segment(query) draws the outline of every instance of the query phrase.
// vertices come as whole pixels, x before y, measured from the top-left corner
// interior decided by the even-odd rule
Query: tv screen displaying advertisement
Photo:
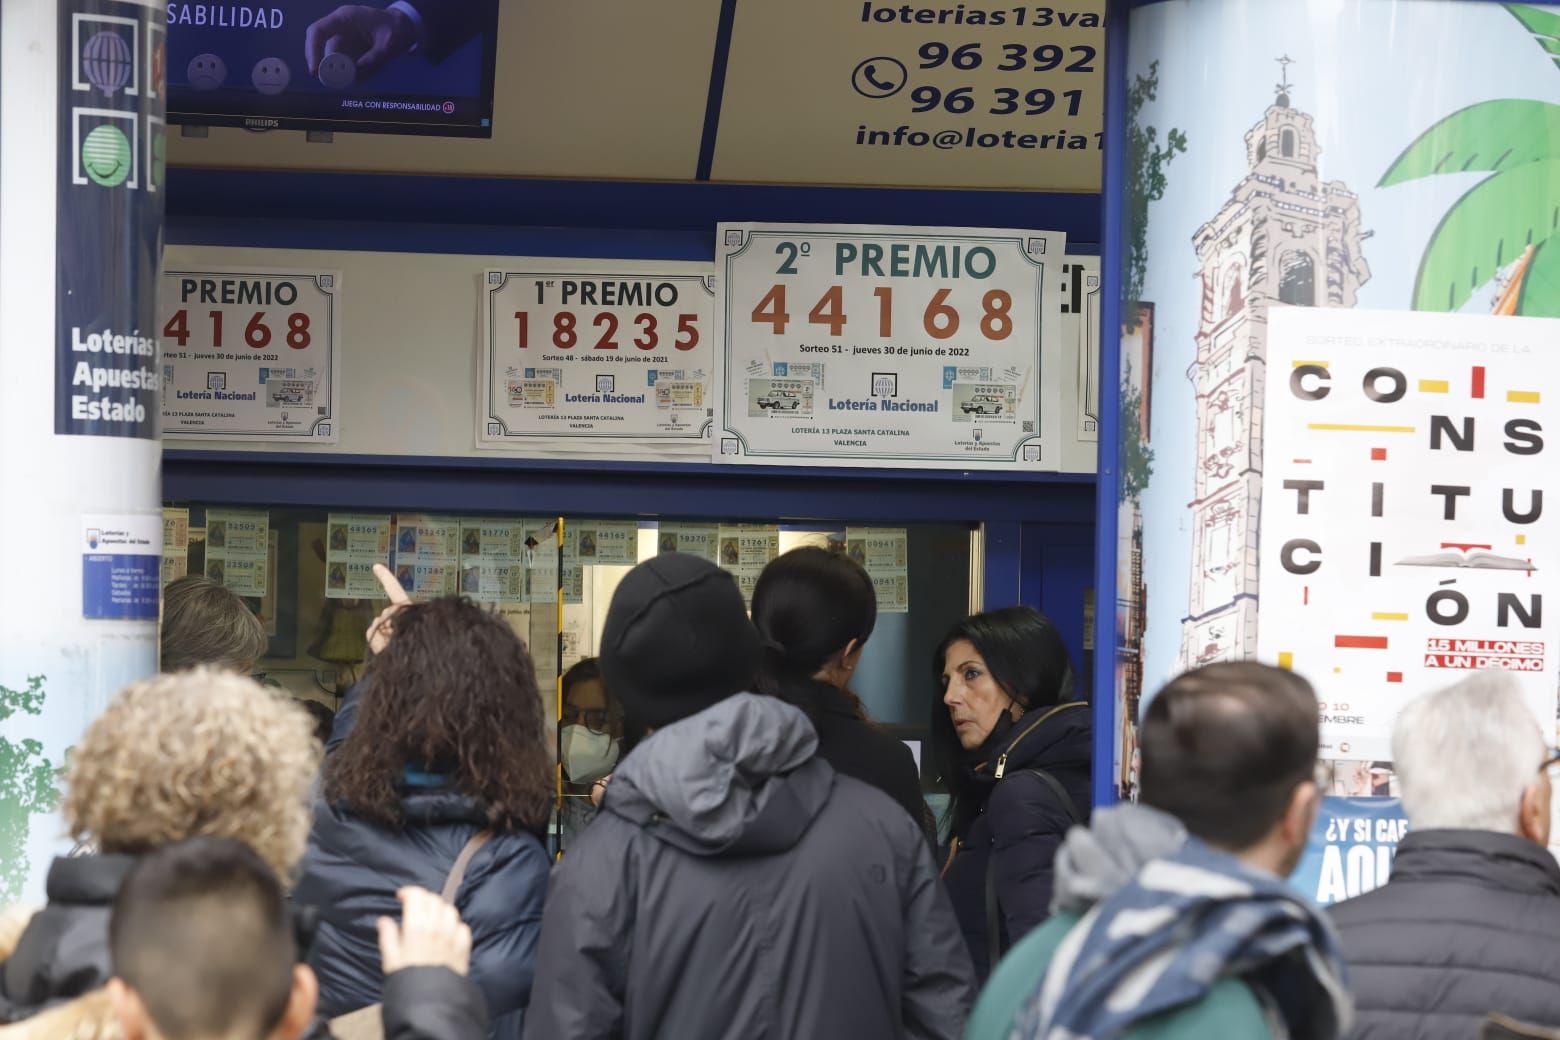
[[[499,0],[380,0],[366,4],[341,4],[333,0],[271,0],[267,3],[168,3],[167,43],[168,122],[178,124],[477,137],[491,137]]]

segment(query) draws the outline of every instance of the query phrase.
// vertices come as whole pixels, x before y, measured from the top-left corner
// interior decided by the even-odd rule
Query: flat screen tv
[[[167,41],[168,122],[176,124],[476,137],[491,137],[499,0],[377,0],[362,4],[342,4],[332,0],[268,0],[262,3],[168,3]]]

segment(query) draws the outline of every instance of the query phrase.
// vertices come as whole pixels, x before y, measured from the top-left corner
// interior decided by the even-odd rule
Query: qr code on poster
[[[1035,422],[1032,420],[1025,420],[1022,425],[1022,430],[1024,433],[1031,434],[1035,432]]]

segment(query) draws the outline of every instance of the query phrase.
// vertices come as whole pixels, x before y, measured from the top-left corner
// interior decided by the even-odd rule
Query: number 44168
[[[1013,331],[1011,294],[1007,290],[993,289],[984,293],[979,328],[985,339],[995,341],[1006,340]],[[926,334],[936,340],[947,340],[959,332],[962,319],[956,307],[947,302],[952,290],[942,288],[935,291],[922,313],[922,325]],[[842,336],[847,323],[842,286],[836,285],[828,288],[808,312],[808,323],[828,327],[830,336]],[[752,311],[751,318],[755,324],[769,324],[774,335],[783,335],[792,319],[787,308],[786,285],[776,283],[762,297]],[[883,286],[874,289],[873,294],[878,302],[878,336],[893,336],[893,288]]]

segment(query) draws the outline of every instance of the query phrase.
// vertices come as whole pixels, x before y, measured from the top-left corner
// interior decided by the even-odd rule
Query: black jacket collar
[[[997,730],[971,757],[971,773],[978,783],[994,783],[999,765],[1007,772],[1025,768],[1055,768],[1089,763],[1092,751],[1091,711],[1087,702],[1073,701],[1042,709],[1033,709],[1014,722]]]
[[[855,719],[859,717],[851,700],[842,690],[830,683],[816,679],[807,679],[805,686],[807,703],[803,708],[811,713],[837,715]]]
[[[1560,896],[1560,866],[1547,849],[1515,835],[1481,830],[1451,829],[1409,831],[1400,842],[1392,868],[1391,881],[1458,881],[1509,891]]]
[[[132,856],[117,854],[98,854],[85,856],[56,858],[51,865],[46,882],[46,894],[51,903],[71,905],[108,905],[112,903],[122,883],[135,861]]]

